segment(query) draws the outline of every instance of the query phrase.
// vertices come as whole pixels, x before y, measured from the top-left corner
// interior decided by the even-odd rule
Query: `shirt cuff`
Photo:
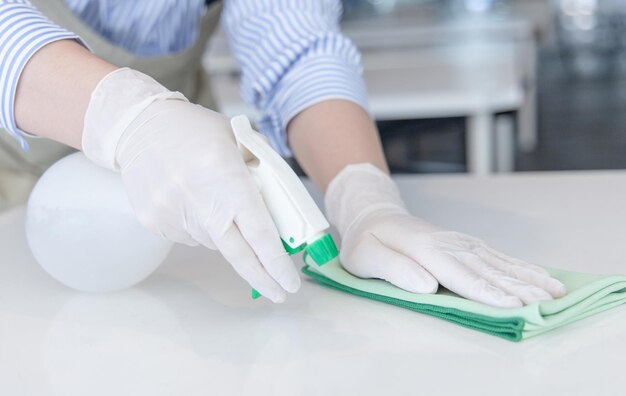
[[[260,130],[267,136],[274,147],[281,155],[289,157],[293,155],[288,145],[286,130],[287,125],[292,118],[308,107],[326,100],[335,99],[341,99],[353,102],[368,111],[367,95],[364,81],[355,66],[337,57],[316,55],[316,56],[303,58],[293,66],[291,70],[278,83],[262,117],[258,124]]]
[[[19,141],[22,149],[27,150],[28,146],[25,137],[29,135],[17,127],[14,113],[15,97],[18,81],[25,66],[32,56],[45,45],[63,39],[73,39],[83,43],[78,36],[54,24],[33,7],[27,4],[17,3],[7,3],[0,6],[0,126],[6,129],[8,133]]]

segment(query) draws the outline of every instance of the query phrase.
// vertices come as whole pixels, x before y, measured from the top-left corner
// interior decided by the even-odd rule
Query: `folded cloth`
[[[545,301],[518,308],[509,309],[497,308],[463,298],[441,287],[437,294],[416,294],[405,291],[383,280],[358,278],[346,272],[337,258],[319,267],[306,253],[304,257],[306,266],[301,270],[307,275],[324,285],[352,294],[395,305],[446,320],[468,328],[514,341],[518,341],[538,335],[592,315],[626,303],[626,276],[607,276],[579,273],[558,269],[547,269],[551,275],[565,284],[569,293],[563,297],[555,300]]]

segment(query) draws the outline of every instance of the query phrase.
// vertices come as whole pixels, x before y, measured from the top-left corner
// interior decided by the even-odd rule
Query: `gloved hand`
[[[146,75],[129,69],[119,69],[106,76],[94,90],[86,113],[82,142],[84,154],[93,161],[107,168],[120,171],[130,201],[140,222],[150,230],[170,240],[189,245],[201,244],[211,249],[218,249],[244,279],[264,296],[275,302],[284,302],[287,292],[296,292],[300,286],[300,277],[291,259],[282,246],[278,232],[237,147],[228,119],[218,113],[188,102],[182,94],[168,90]]]
[[[358,277],[383,279],[405,290],[416,293],[436,293],[439,284],[463,297],[494,306],[503,308],[516,307],[562,296],[566,293],[565,285],[553,278],[542,268],[508,256],[485,245],[483,241],[467,235],[442,229],[410,215],[406,209],[395,184],[387,174],[370,164],[358,164],[345,167],[329,184],[325,199],[328,218],[338,229],[342,237],[340,259],[345,269]]]

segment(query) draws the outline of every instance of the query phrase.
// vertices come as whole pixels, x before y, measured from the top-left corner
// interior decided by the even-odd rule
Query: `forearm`
[[[388,172],[387,166],[376,126],[365,110],[356,104],[346,100],[327,100],[314,105],[301,112],[291,120],[287,128],[290,145],[296,158],[307,174],[320,189],[324,191],[334,176],[346,166],[351,164],[369,162],[384,171]]]
[[[93,90],[101,79],[117,67],[97,57],[73,40],[62,40],[50,43],[35,53],[25,66],[18,83],[15,100],[15,117],[17,125],[21,130],[35,135],[49,138],[81,150],[81,140],[84,116]]]

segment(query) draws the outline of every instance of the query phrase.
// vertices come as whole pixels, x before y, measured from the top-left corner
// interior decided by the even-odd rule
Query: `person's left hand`
[[[460,233],[441,229],[411,215],[406,210],[395,185],[389,176],[370,164],[350,165],[340,172],[330,184],[326,196],[326,207],[330,221],[338,228],[343,239],[339,257],[345,269],[355,275],[364,278],[380,278],[408,291],[416,293],[435,293],[439,284],[463,297],[497,307],[511,308],[563,296],[566,292],[565,286],[549,275],[545,269],[508,256],[489,247],[482,240]]]

